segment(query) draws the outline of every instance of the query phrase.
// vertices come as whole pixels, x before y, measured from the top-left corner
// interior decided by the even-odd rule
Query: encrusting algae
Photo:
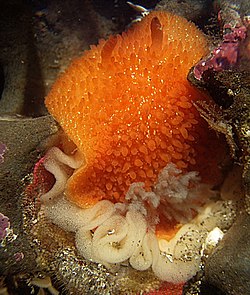
[[[60,143],[48,151],[44,159],[44,167],[55,176],[55,184],[49,191],[41,196],[42,209],[49,220],[65,230],[75,234],[75,243],[78,253],[85,258],[108,266],[128,262],[134,269],[143,271],[151,268],[156,276],[162,280],[174,283],[181,283],[192,277],[198,269],[201,259],[200,250],[207,234],[216,227],[226,228],[231,221],[224,218],[228,211],[232,210],[232,206],[227,206],[224,201],[210,201],[217,194],[211,189],[223,182],[223,174],[220,168],[226,153],[225,143],[211,130],[195,108],[194,103],[201,100],[208,101],[209,97],[191,86],[187,80],[188,70],[208,52],[207,42],[203,35],[194,25],[183,18],[164,12],[152,12],[121,35],[112,36],[106,41],[102,40],[73,62],[55,83],[45,102],[49,111],[60,125],[66,134],[59,139]]]

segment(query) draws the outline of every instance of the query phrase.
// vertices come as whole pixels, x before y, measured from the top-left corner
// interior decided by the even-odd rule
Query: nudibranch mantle
[[[184,19],[166,12],[152,12],[139,22],[135,24],[125,33],[102,40],[79,58],[59,77],[46,99],[46,105],[49,111],[61,126],[66,135],[57,146],[50,149],[45,156],[44,167],[55,176],[55,184],[50,191],[41,196],[47,217],[65,230],[75,233],[76,248],[85,258],[106,265],[110,265],[128,261],[133,268],[140,270],[151,268],[160,279],[175,283],[184,282],[195,274],[200,263],[199,251],[207,233],[217,226],[222,228],[230,222],[223,219],[230,206],[225,206],[224,201],[208,202],[209,198],[214,196],[211,186],[221,184],[222,174],[218,166],[224,155],[224,143],[208,128],[207,124],[200,116],[193,103],[199,100],[210,99],[191,86],[186,79],[189,69],[208,51],[205,37],[195,26]]]
[[[203,159],[216,154],[213,150],[211,141],[215,140],[207,130],[206,123],[202,120],[192,103],[206,97],[190,85],[186,78],[189,70],[207,51],[207,45],[205,37],[195,26],[184,19],[164,12],[152,12],[140,22],[121,35],[111,36],[107,41],[101,40],[97,46],[92,46],[91,50],[85,52],[82,57],[74,61],[68,69],[56,82],[46,99],[46,105],[49,111],[59,123],[68,136],[75,144],[80,152],[84,155],[87,165],[83,166],[72,176],[67,185],[67,194],[71,200],[82,207],[88,207],[107,197],[114,202],[123,201],[128,187],[134,182],[143,182],[148,190],[156,179],[158,174],[168,163],[172,162],[179,168],[185,171],[193,170],[198,171],[205,177],[210,169]],[[213,176],[217,177],[217,170],[213,170]]]

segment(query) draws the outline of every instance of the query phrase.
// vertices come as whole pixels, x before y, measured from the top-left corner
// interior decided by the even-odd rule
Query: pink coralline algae
[[[7,146],[3,143],[0,142],[0,164],[4,162],[4,155],[7,150]]]
[[[249,27],[250,22],[250,18],[248,6],[243,3],[248,1],[234,0],[215,0],[213,4],[215,10],[218,16],[217,19],[222,32],[222,39],[219,45],[213,50],[211,54],[208,58],[201,61],[194,67],[193,74],[197,80],[201,80],[203,73],[209,69],[215,71],[221,71],[231,69],[240,63],[242,46],[241,46],[246,39],[247,35],[247,31]]]
[[[10,221],[8,217],[1,213],[0,214],[0,248],[3,247],[5,247],[7,243],[10,243],[16,240],[17,236],[14,232],[12,228],[11,227]]]
[[[22,252],[18,252],[14,254],[15,261],[18,262],[22,261],[24,257],[24,254]]]
[[[53,186],[55,181],[53,175],[48,172],[44,167],[44,157],[40,159],[39,159],[37,163],[35,165],[33,171],[33,179],[31,183],[27,186],[25,190],[26,194],[30,196],[30,198],[36,197],[41,194],[43,194],[47,191]]]
[[[4,241],[8,234],[8,230],[10,226],[9,218],[1,213],[0,214],[0,246],[3,241]]]
[[[229,69],[237,63],[239,54],[239,46],[241,42],[246,38],[246,32],[247,30],[245,26],[237,27],[233,28],[229,25],[225,25],[224,28],[225,33],[223,37],[222,43],[216,48],[213,51],[211,57],[198,63],[194,68],[194,76],[199,80],[201,79],[204,72],[209,69],[213,69],[214,71],[218,71],[225,70]]]

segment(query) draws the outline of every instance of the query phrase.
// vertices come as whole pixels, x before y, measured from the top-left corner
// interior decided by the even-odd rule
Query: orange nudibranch
[[[190,68],[208,53],[207,39],[194,25],[183,18],[166,12],[155,11],[151,13],[120,35],[111,36],[106,40],[100,40],[99,44],[84,52],[83,56],[75,60],[65,72],[58,79],[46,99],[46,105],[49,111],[58,122],[67,135],[75,144],[86,160],[86,164],[73,173],[67,184],[66,195],[73,202],[84,208],[93,205],[102,199],[108,199],[114,202],[123,201],[129,186],[135,182],[144,182],[147,190],[151,188],[161,170],[169,163],[173,163],[184,172],[189,171],[198,171],[204,182],[213,183],[221,176],[218,166],[219,156],[222,145],[213,131],[209,130],[207,124],[200,116],[192,102],[210,99],[188,83],[187,76]]]

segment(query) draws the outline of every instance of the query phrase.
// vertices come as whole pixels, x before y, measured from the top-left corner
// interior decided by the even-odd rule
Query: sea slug
[[[118,264],[127,260],[133,268],[140,270],[151,268],[160,279],[176,283],[185,281],[194,275],[200,263],[200,248],[206,234],[216,226],[223,226],[222,217],[226,210],[222,201],[216,202],[208,201],[216,195],[212,188],[222,182],[222,172],[220,168],[226,151],[223,141],[211,130],[195,108],[194,103],[199,100],[209,100],[209,98],[190,85],[186,78],[190,68],[202,58],[208,51],[206,39],[194,25],[183,18],[164,12],[152,12],[121,35],[110,36],[108,40],[102,40],[73,62],[55,83],[45,102],[49,111],[60,125],[65,134],[60,138],[57,145],[49,150],[44,159],[44,167],[53,174],[56,180],[54,186],[40,197],[47,216],[50,220],[64,229],[75,233],[76,249],[87,259],[107,265]]]

